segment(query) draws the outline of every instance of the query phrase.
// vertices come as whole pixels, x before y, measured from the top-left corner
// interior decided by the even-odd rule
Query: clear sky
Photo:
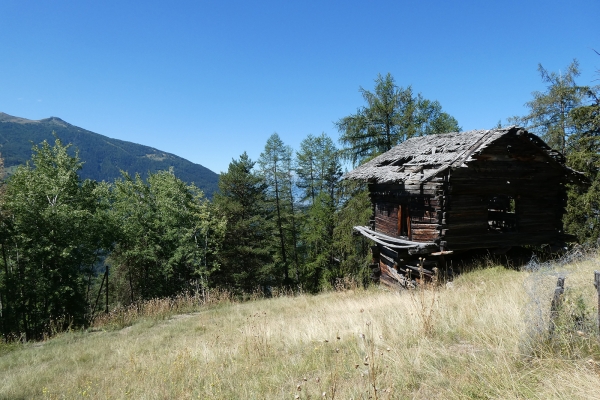
[[[537,71],[538,62],[551,72],[563,69],[576,57],[583,72],[577,83],[588,84],[599,78],[600,58],[592,49],[600,50],[600,0],[486,1],[226,1],[56,1],[0,0],[0,111],[31,120],[56,116],[72,124],[107,136],[148,145],[175,154],[219,172],[245,151],[256,161],[270,135],[277,131],[285,143],[295,148],[306,135],[325,132],[337,141],[338,133],[333,123],[364,104],[358,88],[372,89],[377,74],[391,72],[399,86],[410,86],[429,100],[437,99],[465,130],[493,127],[510,116],[525,114],[524,103],[531,99],[531,91],[545,89]]]

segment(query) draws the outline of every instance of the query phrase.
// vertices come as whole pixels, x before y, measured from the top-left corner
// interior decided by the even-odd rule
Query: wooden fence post
[[[106,271],[105,269],[106,279],[106,302],[105,313],[109,314],[109,267],[110,266],[106,265]]]
[[[559,277],[557,281],[557,285],[556,286],[551,304],[550,317],[550,325],[549,330],[551,335],[554,332],[556,320],[558,318],[559,310],[562,300],[562,295],[564,292],[564,285],[565,277]]]
[[[600,331],[600,271],[594,271],[594,285],[596,288],[598,295],[598,323],[599,333]]]

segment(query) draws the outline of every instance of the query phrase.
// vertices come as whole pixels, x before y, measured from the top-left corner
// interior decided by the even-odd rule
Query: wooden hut
[[[346,174],[344,178],[367,181],[373,212],[369,226],[358,226],[353,229],[376,243],[372,248],[374,277],[384,283],[393,285],[404,282],[405,275],[418,273],[416,258],[426,255],[425,274],[431,274],[437,258],[470,249],[485,248],[502,251],[514,246],[550,244],[559,246],[574,239],[564,233],[562,223],[566,202],[566,183],[586,184],[584,175],[565,166],[563,155],[552,149],[537,136],[519,127],[508,128],[441,134],[412,138]]]

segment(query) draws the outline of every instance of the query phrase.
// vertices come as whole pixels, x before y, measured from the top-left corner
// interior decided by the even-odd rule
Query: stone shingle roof
[[[538,137],[519,127],[511,127],[489,130],[474,130],[465,132],[438,134],[412,138],[407,140],[381,155],[360,166],[344,175],[344,179],[358,180],[381,183],[406,182],[426,182],[448,168],[466,167],[469,162],[491,144],[500,138],[507,135],[517,135],[528,140],[566,169],[568,175],[577,180],[585,179],[582,174],[564,166],[564,157],[559,153],[553,150]]]

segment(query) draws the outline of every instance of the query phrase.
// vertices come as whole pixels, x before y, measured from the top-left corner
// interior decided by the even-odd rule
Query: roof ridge
[[[487,130],[487,132],[483,134],[481,138],[474,143],[467,149],[462,152],[459,156],[455,158],[452,162],[447,164],[454,167],[461,165],[469,157],[478,150],[483,143],[490,137],[492,136],[501,129],[495,130],[491,130]],[[460,159],[460,164],[458,163]]]

